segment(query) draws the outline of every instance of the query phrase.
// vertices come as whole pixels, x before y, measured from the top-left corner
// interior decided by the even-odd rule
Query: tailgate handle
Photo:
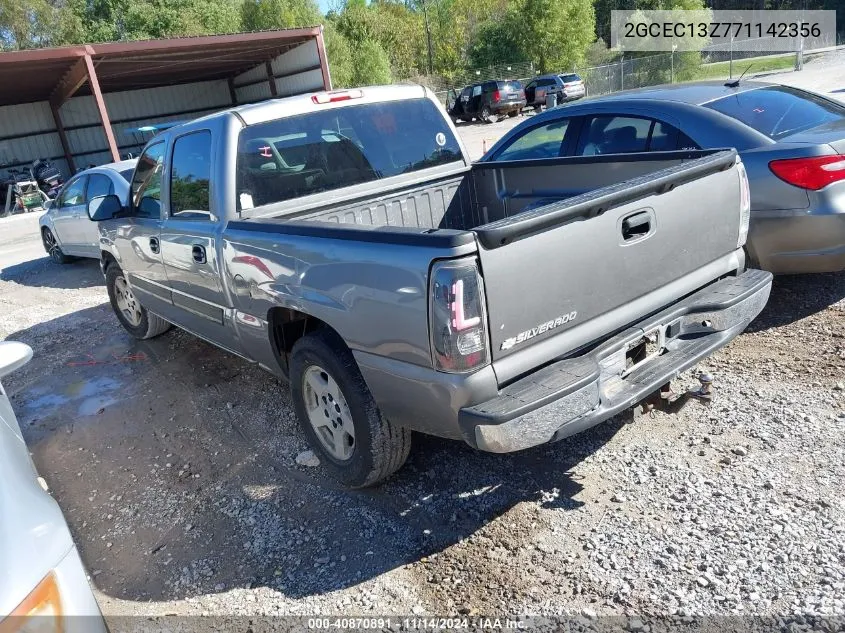
[[[623,241],[625,242],[635,240],[647,236],[651,230],[651,214],[647,211],[643,211],[634,214],[624,219],[621,224]]]

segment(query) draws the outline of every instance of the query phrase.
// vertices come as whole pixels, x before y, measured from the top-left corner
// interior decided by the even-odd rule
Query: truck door
[[[129,215],[118,229],[114,239],[116,248],[120,256],[120,265],[141,302],[148,309],[169,319],[172,305],[161,255],[159,236],[162,222],[161,203],[162,172],[164,168],[165,142],[161,141],[147,147],[139,159],[131,182]]]
[[[211,184],[211,166],[213,137],[210,130],[196,130],[175,138],[170,161],[168,195],[164,222],[160,236],[162,255],[178,324],[204,338],[233,351],[239,349],[233,329],[227,326],[225,319],[228,306],[221,282],[221,266],[217,256],[217,247],[221,229],[225,221],[225,211],[212,209]]]

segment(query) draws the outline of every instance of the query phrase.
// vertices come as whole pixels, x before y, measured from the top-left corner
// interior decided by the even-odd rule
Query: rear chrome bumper
[[[466,442],[482,450],[503,453],[562,439],[589,428],[638,403],[684,371],[726,344],[745,329],[764,307],[771,289],[772,274],[759,270],[748,270],[743,274],[718,281],[620,333],[583,356],[560,361],[545,367],[509,385],[488,401],[459,410],[459,424]],[[663,341],[663,352],[629,371],[626,367],[626,352],[649,332],[659,332]]]

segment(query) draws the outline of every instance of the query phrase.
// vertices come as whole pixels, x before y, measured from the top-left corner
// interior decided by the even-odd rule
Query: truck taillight
[[[429,322],[432,356],[435,368],[441,371],[459,373],[471,371],[489,363],[489,348],[483,284],[476,260],[466,259],[438,262],[433,265],[431,274]]]
[[[342,91],[338,91],[319,93],[312,95],[311,99],[314,104],[324,104],[337,102],[360,98],[363,97],[363,90],[344,90]]]
[[[840,155],[824,156],[791,159],[775,160],[769,163],[770,170],[777,176],[788,183],[801,188],[813,190],[819,190],[832,183],[845,180],[845,156]]]
[[[497,102],[500,100],[501,96],[499,91],[497,90],[493,92],[493,96],[492,97],[493,101]]]
[[[749,229],[751,201],[750,196],[750,188],[746,170],[741,160],[737,157],[737,166],[740,182],[740,213],[739,232],[737,246],[738,248],[744,245],[747,239]]]

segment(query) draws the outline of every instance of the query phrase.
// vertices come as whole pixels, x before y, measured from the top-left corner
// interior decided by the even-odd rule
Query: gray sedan
[[[700,82],[640,89],[587,99],[534,116],[506,134],[481,160],[526,160],[651,151],[674,152],[695,149],[736,147],[746,167],[751,187],[751,226],[747,246],[751,263],[774,273],[831,272],[845,270],[845,105],[816,94],[779,84],[747,81],[737,82]],[[589,189],[589,183],[572,183],[572,196]]]
[[[45,250],[56,263],[67,263],[73,256],[99,258],[100,254],[98,229],[96,222],[91,222],[87,214],[87,201],[95,197],[116,194],[123,200],[128,200],[129,184],[137,159],[132,159],[89,169],[76,174],[67,181],[47,212],[39,220],[42,239]]]
[[[0,631],[28,631],[41,630],[94,633],[105,633],[106,628],[88,581],[83,565],[59,506],[47,491],[47,484],[37,475],[8,397],[0,384],[0,559],[2,566],[0,577]],[[24,343],[0,341],[0,378],[26,364],[32,356],[32,350]]]

